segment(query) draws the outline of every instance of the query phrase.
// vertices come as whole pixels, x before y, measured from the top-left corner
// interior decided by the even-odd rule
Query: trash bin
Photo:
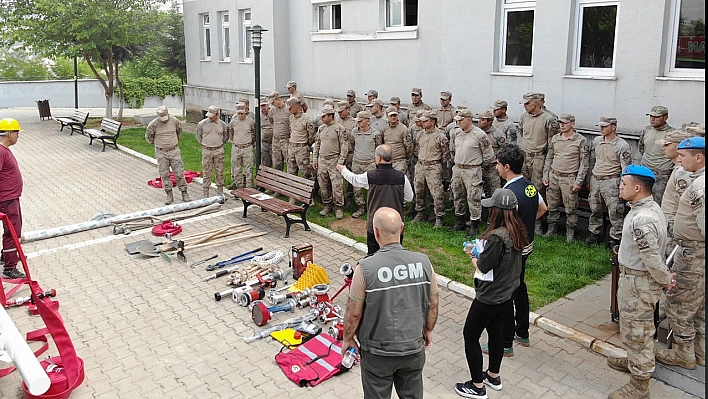
[[[49,100],[44,99],[46,100],[38,100],[37,102],[39,113],[40,119],[43,120],[46,118],[48,119],[52,119],[51,111],[50,109]]]

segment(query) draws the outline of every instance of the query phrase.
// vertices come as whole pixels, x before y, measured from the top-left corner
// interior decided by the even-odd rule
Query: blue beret
[[[695,136],[697,137],[692,137],[684,140],[678,145],[678,149],[705,149],[705,138],[703,137],[699,137]]]
[[[651,178],[652,180],[656,181],[656,178],[654,174],[648,167],[635,165],[629,165],[623,170],[622,175],[633,175]]]

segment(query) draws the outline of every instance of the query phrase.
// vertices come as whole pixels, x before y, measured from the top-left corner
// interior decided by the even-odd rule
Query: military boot
[[[428,216],[427,221],[430,222],[436,222],[437,218],[437,216],[434,211]]]
[[[185,189],[181,191],[182,196],[182,200],[185,202],[187,202],[191,201],[191,199],[188,193],[187,189]]]
[[[551,237],[557,235],[557,227],[556,223],[549,223],[548,228],[545,234],[543,235],[546,237]]]
[[[543,235],[543,230],[541,221],[540,220],[535,222],[535,226],[534,233],[536,235]]]
[[[342,206],[337,206],[335,211],[335,215],[336,219],[342,219],[343,217],[343,211]]]
[[[618,390],[612,393],[608,397],[608,399],[650,399],[649,383],[649,379],[640,379],[632,375],[629,382]]]
[[[694,351],[694,342],[682,343],[677,342],[674,338],[674,344],[672,349],[655,351],[655,356],[656,360],[664,364],[677,366],[692,370],[696,368],[696,359]]]
[[[411,208],[404,212],[404,216],[407,217],[415,216],[417,213],[415,209],[416,208],[412,206]]]
[[[590,234],[584,241],[585,244],[590,245],[598,245],[602,242],[600,235],[592,233],[590,233]]]
[[[479,233],[479,230],[480,220],[472,220],[471,223],[470,227],[466,236],[467,238],[471,238],[475,236]]]
[[[626,357],[614,357],[611,356],[607,357],[607,365],[616,370],[625,372],[629,372],[628,363],[628,358]]]
[[[424,222],[426,218],[424,212],[422,211],[418,211],[416,214],[416,215],[413,220],[415,222]]]
[[[444,224],[443,217],[436,217],[435,219],[435,223],[434,228],[440,228],[444,227]]]
[[[465,223],[466,219],[463,214],[462,216],[456,216],[456,222],[452,227],[448,229],[448,232],[460,231],[464,231],[466,228]]]
[[[352,214],[352,218],[359,218],[365,214],[366,212],[364,205],[359,205],[357,211],[356,211]]]
[[[566,231],[566,242],[568,243],[572,243],[574,239],[574,233],[576,231],[572,228],[567,228]]]
[[[173,203],[174,202],[174,198],[172,190],[165,190],[166,196],[165,202],[164,203],[165,205],[169,205]]]
[[[326,216],[331,212],[333,208],[331,203],[329,204],[325,204],[325,207],[318,213],[322,216]]]
[[[694,341],[694,349],[696,361],[696,364],[700,366],[705,367],[705,335],[696,334]]]

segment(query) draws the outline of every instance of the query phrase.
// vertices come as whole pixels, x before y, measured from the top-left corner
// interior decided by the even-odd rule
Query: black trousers
[[[512,297],[513,306],[510,307],[508,313],[505,318],[503,338],[504,349],[513,347],[514,333],[522,338],[529,338],[529,315],[530,311],[529,300],[527,289],[525,282],[525,275],[526,263],[528,256],[522,256],[522,270],[520,276],[520,285],[515,291]]]
[[[482,383],[483,379],[483,363],[481,347],[479,341],[482,333],[486,328],[488,336],[489,358],[489,365],[488,370],[494,373],[499,373],[500,368],[503,357],[503,339],[504,323],[505,317],[512,307],[512,301],[510,300],[498,305],[488,305],[483,303],[478,300],[473,300],[464,326],[463,333],[466,357],[471,376],[473,382],[478,383]]]

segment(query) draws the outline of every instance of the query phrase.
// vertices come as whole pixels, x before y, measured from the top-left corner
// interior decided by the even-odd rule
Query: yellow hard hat
[[[19,123],[16,119],[10,118],[6,118],[1,120],[0,121],[0,132],[3,131],[20,131],[22,130]]]

